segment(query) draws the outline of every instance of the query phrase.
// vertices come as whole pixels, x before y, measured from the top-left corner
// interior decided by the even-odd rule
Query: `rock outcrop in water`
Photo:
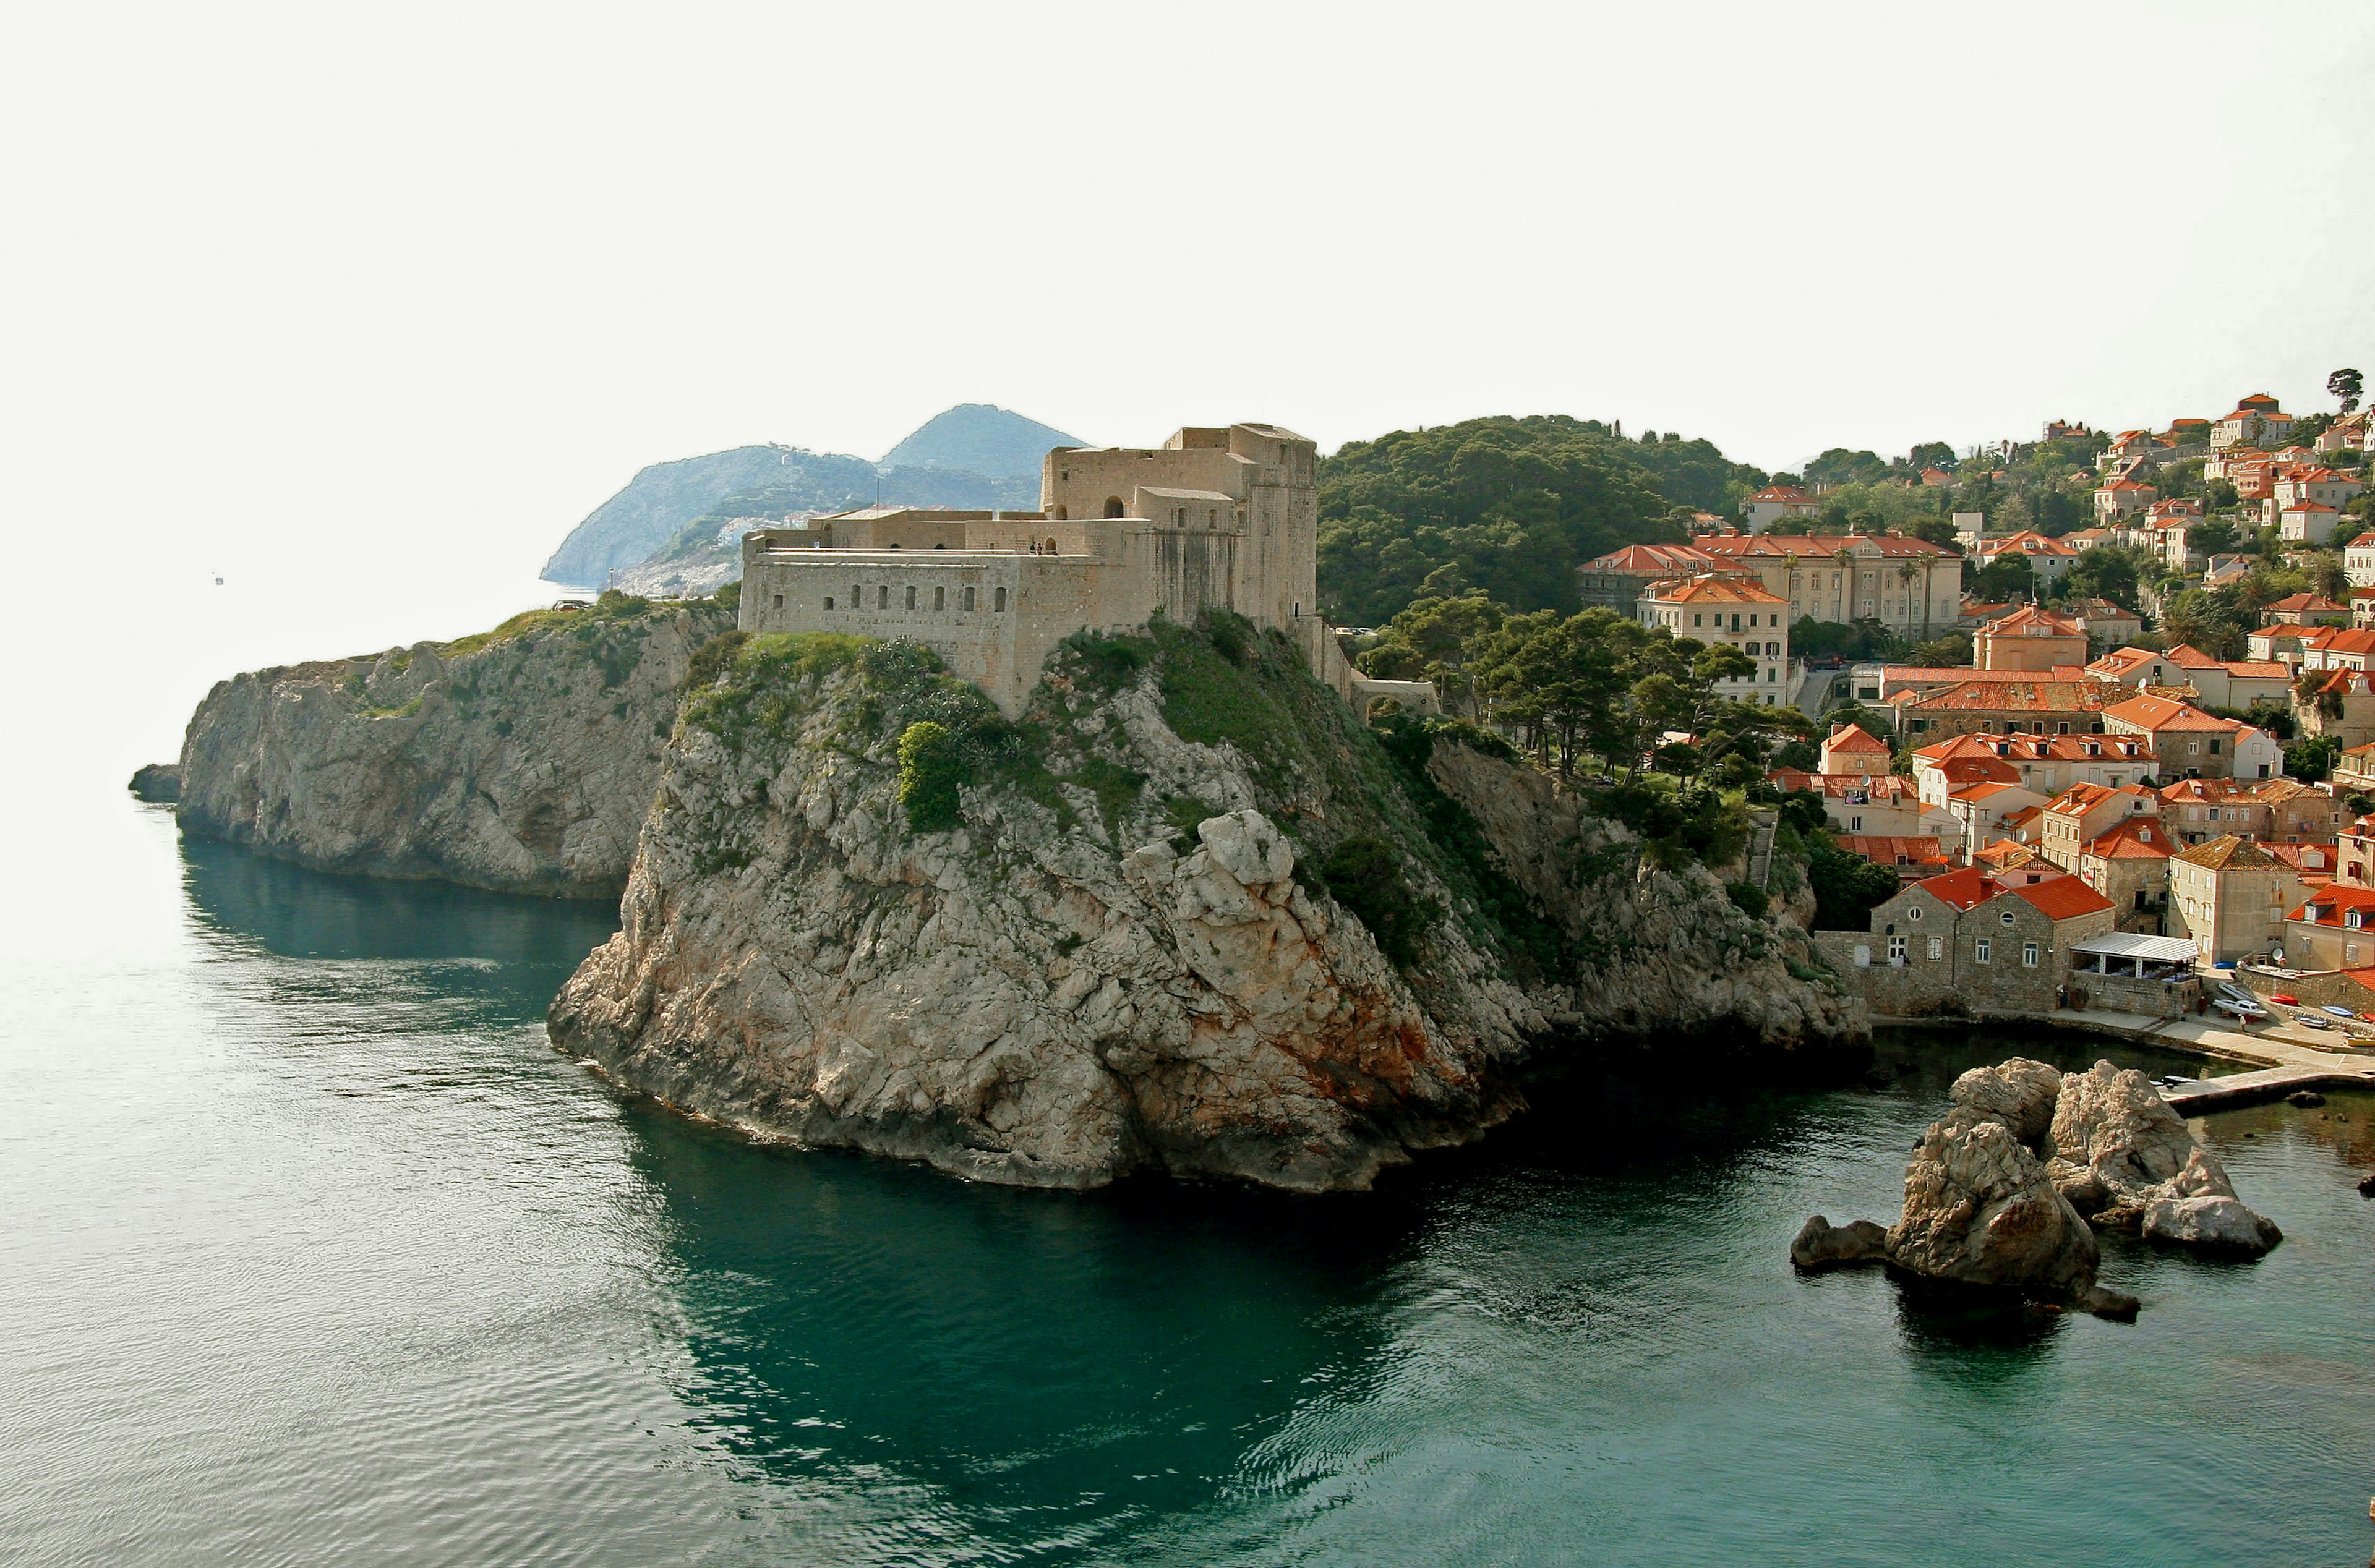
[[[2220,1161],[2198,1142],[2143,1073],[2098,1061],[2087,1073],[2064,1076],[2051,1126],[2052,1173],[2057,1185],[2097,1227],[2140,1232],[2148,1239],[2254,1254],[2266,1253],[2281,1241],[2281,1230],[2240,1203]]]
[[[130,792],[141,800],[152,803],[171,803],[178,800],[181,790],[181,771],[178,764],[148,764],[136,770],[129,783]]]
[[[1297,651],[1244,630],[1223,639],[1158,625],[1151,639],[1073,640],[1016,725],[913,647],[824,637],[756,639],[715,685],[689,700],[638,853],[617,937],[587,960],[553,1004],[551,1036],[628,1085],[760,1135],[911,1157],[981,1180],[1085,1188],[1144,1169],[1312,1191],[1359,1188],[1417,1150],[1472,1138],[1522,1103],[1513,1072],[1531,1052],[1654,1027],[1758,1051],[1812,1050],[1862,1035],[1860,1008],[1810,972],[1802,933],[1743,915],[1711,873],[1644,870],[1632,835],[1555,797],[1541,777],[1432,727],[1408,724],[1380,738],[1306,674]]]
[[[2149,1239],[2252,1254],[2263,1253],[2282,1239],[2276,1226],[2242,1206],[2215,1156],[2198,1143],[2143,1074],[2099,1062],[2087,1073],[2064,1075],[2044,1063],[2015,1058],[1961,1075],[1950,1091],[1956,1108],[1927,1129],[1907,1169],[1903,1216],[1879,1240],[1870,1220],[1836,1229],[1821,1215],[1811,1219],[1791,1245],[1791,1261],[1803,1270],[1877,1261],[1925,1279],[2011,1291],[2121,1317],[2133,1314],[2138,1303],[2095,1282],[2100,1255],[2094,1227],[2139,1231]]]
[[[623,889],[694,651],[733,624],[730,611],[711,602],[666,607],[609,595],[593,610],[530,612],[483,636],[241,675],[216,686],[192,717],[179,765],[179,819],[186,831],[321,869],[402,878],[433,878],[496,890],[589,898],[616,897]]]

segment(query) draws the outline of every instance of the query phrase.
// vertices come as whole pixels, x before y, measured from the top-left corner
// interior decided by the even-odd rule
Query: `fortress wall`
[[[1209,449],[1169,451],[1136,449],[1058,449],[1049,453],[1043,467],[1042,508],[1051,513],[1061,506],[1072,520],[1103,518],[1108,500],[1119,499],[1127,511],[1136,489],[1144,486],[1215,490],[1237,498],[1246,494],[1246,465],[1227,452]]]

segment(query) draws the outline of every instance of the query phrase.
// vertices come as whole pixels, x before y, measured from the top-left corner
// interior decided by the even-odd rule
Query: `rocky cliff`
[[[1806,1050],[1860,1037],[1861,1010],[1814,970],[1797,927],[1749,918],[1707,869],[1650,870],[1626,830],[1583,813],[1480,736],[1439,724],[1370,731],[1308,676],[1294,648],[1227,620],[1200,634],[1162,625],[1143,640],[1074,639],[1058,652],[1022,723],[1011,724],[917,648],[824,636],[759,638],[684,708],[613,937],[567,984],[549,1015],[552,1037],[632,1087],[761,1135],[911,1156],[983,1180],[1079,1188],[1145,1168],[1310,1190],[1358,1188],[1416,1150],[1470,1139],[1522,1104],[1519,1070],[1531,1055],[1650,1032],[1689,1031],[1703,1049]]]
[[[613,594],[591,610],[532,612],[474,638],[239,675],[216,686],[192,717],[180,760],[180,819],[186,831],[323,869],[404,878],[438,878],[485,889],[574,897],[616,897],[624,886],[693,653],[733,623],[729,610],[712,603],[663,607]]]

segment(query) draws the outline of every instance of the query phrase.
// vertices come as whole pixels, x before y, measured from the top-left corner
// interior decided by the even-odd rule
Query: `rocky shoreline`
[[[1086,1188],[1142,1170],[1313,1191],[1360,1190],[1420,1150],[1470,1140],[1523,1106],[1517,1071],[1530,1056],[1653,1032],[1733,1037],[1755,1052],[1813,1052],[1866,1037],[1861,1007],[1814,972],[1796,925],[1747,916],[1708,868],[1656,869],[1624,827],[1589,816],[1536,773],[1449,733],[1400,731],[1397,753],[1307,675],[1291,645],[1216,647],[1176,629],[1140,643],[1086,643],[1057,659],[1022,724],[1003,734],[979,694],[889,645],[835,649],[829,639],[763,639],[688,708],[669,752],[614,937],[570,979],[549,1015],[553,1041],[631,1087],[764,1138],[867,1149],[993,1182]],[[919,722],[987,747],[937,823],[916,819],[904,742]]]
[[[403,878],[436,878],[492,890],[591,899],[615,899],[624,887],[695,650],[731,627],[731,611],[712,603],[665,607],[609,595],[593,610],[533,612],[479,637],[242,674],[216,685],[193,715],[177,765],[144,769],[132,786],[147,799],[176,799],[183,831],[322,870]]]

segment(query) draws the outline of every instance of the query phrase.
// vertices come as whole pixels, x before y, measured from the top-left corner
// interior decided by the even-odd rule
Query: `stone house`
[[[2302,885],[2298,873],[2263,849],[2239,836],[2225,835],[2170,857],[2168,934],[2192,938],[2204,962],[2238,961],[2270,951],[2283,943],[2286,914],[2301,902]]]
[[[2263,624],[2324,625],[2346,626],[2350,620],[2350,608],[2320,595],[2304,592],[2285,596],[2264,606],[2262,611]]]
[[[2000,783],[1979,783],[1957,788],[1947,797],[1945,808],[1954,824],[1950,841],[1968,855],[2008,838],[2026,843],[2034,841],[2021,832],[2026,820],[2031,820],[2048,797],[2032,788]]]
[[[2153,776],[2156,764],[2146,742],[2135,737],[2087,736],[2004,736],[1967,735],[1926,746],[1912,753],[1913,776],[1925,799],[1941,805],[1954,789],[1974,782],[2014,783],[2051,796],[2081,782],[2115,789]]]
[[[2255,840],[2265,837],[2269,818],[2268,808],[2252,798],[2246,785],[2227,778],[2181,779],[2159,787],[2160,814],[2168,834],[2181,845],[2198,845],[2227,834]]]
[[[1820,750],[1820,772],[1826,775],[1862,774],[1889,774],[1895,771],[1890,747],[1854,724],[1834,726]]]
[[[2157,818],[2161,801],[2154,792],[2133,784],[2116,790],[2091,784],[2075,784],[2040,807],[2038,846],[2045,857],[2066,871],[2076,872],[2086,848],[2101,835],[2130,818]]]
[[[2075,620],[2089,639],[2107,645],[2125,644],[2142,634],[2145,623],[2137,613],[2099,596],[2064,604],[2063,613]]]
[[[1805,791],[1817,795],[1823,801],[1828,826],[1837,833],[1905,837],[1942,837],[1951,847],[1959,843],[1953,819],[1944,811],[1925,807],[1913,782],[1893,774],[1817,774],[1793,769],[1777,769],[1768,773],[1768,781],[1788,793]]]
[[[1233,611],[1292,639],[1319,678],[1351,699],[1368,682],[1353,670],[1319,612],[1316,583],[1316,442],[1276,426],[1249,424],[1179,430],[1161,449],[1055,448],[1043,461],[1040,511],[1025,513],[872,508],[812,519],[803,528],[756,528],[742,536],[743,584],[738,626],[751,633],[830,631],[923,643],[1010,715],[1019,713],[1056,643],[1076,631],[1133,632],[1159,613],[1188,622],[1208,608]]]
[[[2163,928],[2169,881],[2169,865],[2174,846],[2156,817],[2138,816],[2117,823],[2084,845],[2077,858],[2077,876],[2113,904],[2120,931],[2158,935]]]
[[[1970,679],[1940,690],[1904,694],[1889,706],[1894,725],[1900,735],[1924,737],[1924,743],[1967,734],[2035,735],[2039,736],[2104,734],[2106,693],[2118,690],[2091,679]]]
[[[2043,868],[2026,868],[1999,878],[1973,867],[1913,882],[1873,910],[1865,932],[1817,932],[1814,939],[1839,973],[1861,990],[1874,1014],[1900,1017],[1955,1012],[2044,1013],[2057,1007],[2074,944],[2113,929],[2114,912],[2109,901],[2076,878]]]
[[[2088,641],[2086,629],[2080,621],[2027,605],[2002,618],[1984,624],[1974,636],[1974,654],[1978,668],[1991,671],[2050,672],[2061,666],[2084,666],[2087,661]]]
[[[2295,844],[2331,843],[2336,839],[2345,817],[2342,803],[2330,785],[2306,784],[2292,778],[2276,778],[2251,786],[2245,796],[2264,813],[2261,836],[2270,843]]]
[[[2286,916],[2282,942],[2285,967],[2310,971],[2357,969],[2375,964],[2375,889],[2334,883],[2312,892]]]
[[[2333,737],[2348,752],[2375,740],[2375,674],[2349,669],[2310,672],[2304,690],[2296,688],[2291,706],[2297,725],[2305,736]]]
[[[2281,505],[2277,513],[2279,537],[2321,548],[2326,545],[2339,525],[2341,515],[2335,507],[2313,501],[2302,501]]]
[[[2116,479],[2094,490],[2093,499],[2095,514],[2098,524],[2107,525],[2145,510],[2158,497],[2156,487],[2132,479]]]
[[[2102,710],[2107,733],[2148,737],[2162,779],[2181,776],[2268,778],[2282,775],[2282,747],[2265,730],[2207,713],[2188,703],[2156,696],[2141,695]]]
[[[2283,441],[2294,424],[2292,417],[2282,412],[2276,399],[2263,394],[2241,400],[2236,409],[2215,423],[2209,438],[2214,451],[2223,452],[2235,447],[2263,447]]]
[[[2180,673],[2180,679],[2174,683],[2191,687],[2198,702],[2212,708],[2247,708],[2257,700],[2282,705],[2288,700],[2294,672],[2283,662],[2222,661],[2189,645],[2179,643],[2163,655],[2163,662]]]

